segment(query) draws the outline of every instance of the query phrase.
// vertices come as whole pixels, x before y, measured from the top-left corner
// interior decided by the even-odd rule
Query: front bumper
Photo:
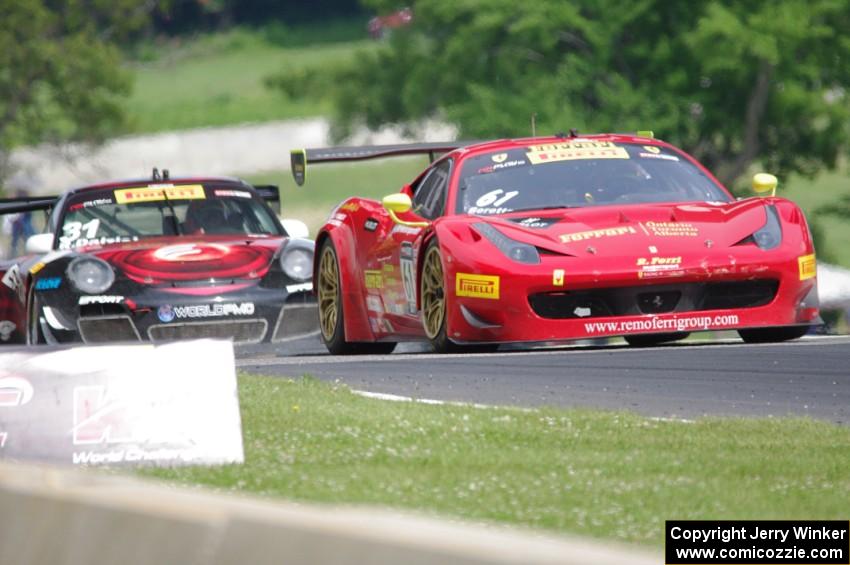
[[[801,278],[797,256],[775,256],[766,262],[764,253],[757,249],[750,252],[760,260],[747,260],[739,254],[725,262],[716,258],[644,278],[633,268],[622,269],[623,261],[582,261],[572,257],[544,256],[540,265],[526,265],[510,270],[500,270],[478,264],[469,265],[455,258],[448,262],[448,280],[457,286],[448,303],[448,336],[457,343],[554,341],[643,334],[819,324],[816,278]],[[458,292],[465,273],[477,272],[498,280],[498,292]]]
[[[197,294],[189,290],[147,288],[131,296],[111,296],[109,301],[98,302],[98,297],[73,296],[70,300],[43,300],[37,313],[42,334],[48,343],[84,342],[91,343],[134,341],[166,341],[208,338],[230,339],[237,343],[279,342],[316,333],[318,328],[316,303],[310,288],[297,284],[297,290],[274,289],[255,286],[230,292]]]

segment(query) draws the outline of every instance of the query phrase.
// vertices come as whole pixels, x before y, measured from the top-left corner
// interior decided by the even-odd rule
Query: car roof
[[[91,185],[86,185],[73,188],[66,191],[68,195],[97,190],[130,187],[145,187],[150,185],[209,184],[235,184],[243,187],[250,188],[251,186],[243,180],[235,177],[222,177],[202,176],[190,177],[174,177],[160,180],[160,179],[155,180],[151,178],[117,180]]]
[[[641,144],[646,145],[669,146],[666,142],[651,137],[647,137],[631,134],[620,134],[616,133],[604,134],[589,134],[585,135],[574,133],[549,136],[543,136],[520,138],[507,138],[472,144],[459,149],[458,151],[473,153],[524,148],[530,145],[538,145],[585,141],[598,141]]]

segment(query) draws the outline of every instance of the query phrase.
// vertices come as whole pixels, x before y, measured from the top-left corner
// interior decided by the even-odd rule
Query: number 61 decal
[[[518,195],[520,191],[510,191],[506,193],[501,189],[496,189],[485,194],[478,198],[475,205],[480,208],[493,206],[494,207],[500,207],[511,199]]]

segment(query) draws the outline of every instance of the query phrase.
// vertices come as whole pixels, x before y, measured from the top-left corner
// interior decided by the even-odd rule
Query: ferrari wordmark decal
[[[500,295],[500,278],[496,276],[461,273],[456,274],[456,295],[460,297],[469,297],[489,299],[499,299]]]
[[[800,281],[814,278],[817,274],[816,256],[813,254],[798,257],[799,277]]]
[[[562,243],[567,243],[591,239],[596,239],[604,237],[611,237],[632,234],[636,234],[637,232],[634,227],[628,226],[621,227],[593,230],[568,234],[564,234],[559,237]]]
[[[550,162],[586,159],[629,159],[629,155],[625,148],[618,146],[611,142],[580,141],[530,146],[527,155],[529,161],[534,165]]]
[[[183,185],[175,186],[154,186],[123,189],[115,190],[115,199],[117,203],[122,204],[139,202],[158,201],[169,199],[170,200],[205,199],[205,193],[202,185]]]

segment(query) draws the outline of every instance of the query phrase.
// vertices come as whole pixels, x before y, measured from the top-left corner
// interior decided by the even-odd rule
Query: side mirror
[[[382,201],[383,208],[396,213],[404,213],[408,211],[412,208],[412,201],[409,195],[404,193],[395,193],[384,197]]]
[[[422,228],[429,226],[429,222],[406,221],[398,218],[397,214],[409,212],[412,207],[412,201],[409,195],[405,193],[394,193],[383,198],[382,203],[383,207],[387,210],[393,222],[404,226]]]
[[[284,228],[291,238],[307,239],[309,236],[309,227],[302,221],[297,219],[287,218],[282,218],[281,222]]]
[[[54,238],[54,234],[50,233],[44,233],[40,234],[36,234],[28,238],[25,245],[25,249],[28,254],[45,254],[50,252],[52,248]]]
[[[765,197],[770,196],[775,196],[776,189],[778,182],[777,178],[774,175],[766,173],[759,173],[754,175],[752,182],[752,187],[757,196]]]

